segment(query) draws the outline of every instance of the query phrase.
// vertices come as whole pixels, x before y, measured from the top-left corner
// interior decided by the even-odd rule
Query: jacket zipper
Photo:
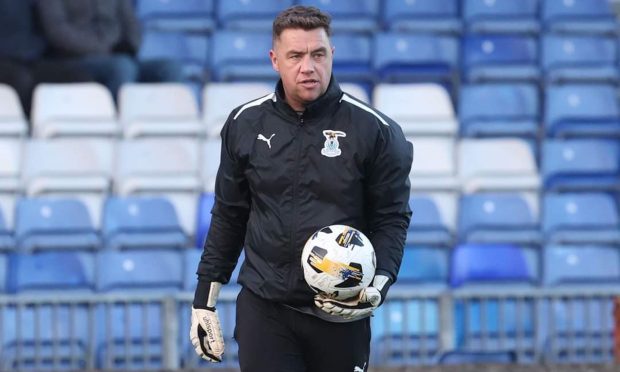
[[[289,284],[288,293],[295,289],[296,283],[293,279],[295,265],[295,261],[297,258],[297,250],[295,245],[296,241],[296,231],[298,219],[297,214],[298,201],[297,194],[299,183],[300,168],[299,164],[301,159],[302,146],[303,142],[303,133],[301,133],[304,122],[303,113],[299,117],[299,123],[297,127],[298,143],[298,149],[296,161],[295,181],[293,184],[293,216],[290,237],[290,260],[292,264],[289,273]],[[298,264],[302,264],[299,261]]]

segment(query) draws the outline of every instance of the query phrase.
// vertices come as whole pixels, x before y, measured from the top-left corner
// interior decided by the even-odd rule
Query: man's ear
[[[272,68],[277,72],[279,72],[278,62],[276,54],[274,50],[272,48],[269,53],[269,56],[272,64]]]

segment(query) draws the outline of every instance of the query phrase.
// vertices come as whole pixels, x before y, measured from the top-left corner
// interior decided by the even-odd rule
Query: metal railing
[[[397,287],[392,290],[387,302],[378,309],[372,320],[372,349],[371,362],[375,365],[385,366],[437,364],[445,352],[454,350],[477,352],[509,352],[519,363],[611,363],[613,359],[613,299],[620,294],[620,289],[591,288],[556,290],[515,288],[510,290],[493,288],[445,291],[423,291]],[[41,370],[102,370],[125,369],[158,370],[198,369],[208,365],[195,355],[188,337],[192,295],[188,293],[162,294],[62,294],[0,296],[0,371]],[[233,338],[236,290],[222,292],[218,306],[227,347],[223,365],[234,368],[237,364],[237,348]]]

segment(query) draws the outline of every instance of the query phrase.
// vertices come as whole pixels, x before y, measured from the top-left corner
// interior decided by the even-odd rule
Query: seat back
[[[523,84],[473,84],[471,85],[465,85],[461,88],[461,92],[459,106],[459,117],[463,126],[475,121],[496,121],[505,122],[528,119],[536,119],[540,109],[538,95],[536,89],[533,85]],[[484,105],[478,104],[485,101]]]
[[[279,12],[293,5],[293,0],[264,0],[258,1],[236,0],[230,0],[226,1],[218,1],[216,12],[217,19],[221,27],[228,29],[238,29],[251,30],[270,31],[273,20]]]
[[[23,158],[22,153],[22,142],[14,139],[0,139],[0,159],[3,159],[0,162],[0,191],[14,193],[20,190],[19,180],[21,175]]]
[[[151,251],[110,251],[101,251],[97,257],[97,269],[96,287],[98,292],[146,292],[163,293],[168,291],[172,293],[179,291],[183,288],[183,261],[181,252],[165,250]]]
[[[605,229],[620,229],[620,219],[616,203],[611,195],[600,193],[564,193],[560,194],[548,194],[544,196],[543,230],[547,235],[559,230],[591,230],[593,231]]]
[[[92,253],[80,252],[57,251],[55,252],[19,253],[11,256],[8,283],[8,290],[13,293],[31,293],[49,294],[55,291],[89,293],[95,289],[95,260]]]
[[[538,278],[536,258],[535,253],[515,245],[485,244],[467,244],[457,246],[453,252],[451,262],[450,282],[452,287],[458,287],[469,284],[490,283],[512,283],[531,284],[537,282]]]
[[[609,246],[589,246],[549,245],[544,248],[544,283],[547,285],[556,285],[563,284],[567,285],[576,284],[617,284],[620,279],[620,254],[617,247]]]
[[[27,133],[27,121],[18,96],[14,88],[5,84],[0,84],[0,136],[20,137]]]
[[[172,203],[164,197],[133,197],[111,197],[107,200],[104,211],[103,228],[103,234],[107,237],[125,232],[130,233],[150,233],[171,231],[176,232],[182,232],[183,230],[179,222],[176,211]]]
[[[127,123],[137,120],[153,121],[162,120],[175,120],[179,121],[188,120],[197,120],[199,115],[197,103],[190,89],[185,84],[171,83],[164,83],[144,84],[136,83],[134,84],[127,84],[122,87],[119,96],[119,109],[122,122]]]

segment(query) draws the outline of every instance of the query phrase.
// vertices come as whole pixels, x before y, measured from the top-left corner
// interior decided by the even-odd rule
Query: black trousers
[[[371,336],[369,318],[347,323],[331,323],[279,304],[264,300],[246,289],[242,289],[237,299],[235,337],[239,346],[239,359],[241,372],[356,372],[367,371]]]

